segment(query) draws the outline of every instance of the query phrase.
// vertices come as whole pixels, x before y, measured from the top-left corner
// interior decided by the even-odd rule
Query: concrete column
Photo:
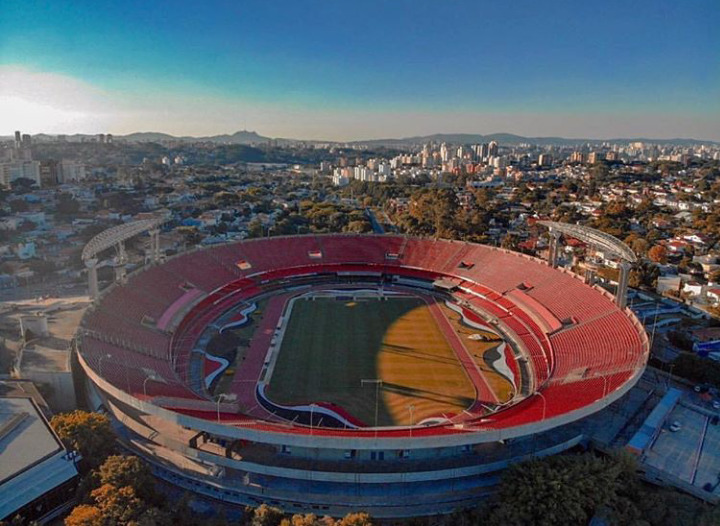
[[[123,241],[119,241],[117,245],[117,250],[118,258],[117,256],[118,263],[123,264],[127,261],[127,257]]]
[[[160,259],[160,246],[159,237],[160,229],[154,229],[149,231],[151,238],[151,249],[153,262],[157,263]]]
[[[616,304],[621,308],[625,308],[627,301],[627,292],[629,275],[631,267],[630,263],[624,262],[620,262],[620,273],[618,281],[618,286],[615,300]]]
[[[550,232],[550,242],[548,262],[552,268],[556,268],[558,259],[559,249],[559,240],[561,233],[558,231],[551,229]]]
[[[98,284],[97,268],[98,258],[91,258],[84,261],[85,265],[88,271],[88,280],[89,294],[92,299],[96,299],[99,293]]]
[[[125,283],[126,279],[126,270],[125,265],[126,264],[122,263],[114,266],[115,277],[115,281],[118,283]]]
[[[595,278],[596,274],[594,269],[589,268],[585,268],[585,283],[590,286],[593,286],[595,282]]]

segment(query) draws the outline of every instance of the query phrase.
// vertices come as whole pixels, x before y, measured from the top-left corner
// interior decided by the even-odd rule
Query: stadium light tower
[[[374,418],[375,436],[377,437],[378,410],[379,406],[379,390],[383,383],[382,379],[361,379],[361,387],[369,384],[373,384],[376,386],[375,395],[375,413]]]
[[[543,401],[543,408],[541,421],[544,421],[546,417],[546,400],[544,396],[540,391],[536,391],[535,394],[539,396],[540,396]]]
[[[410,437],[412,437],[412,431],[414,424],[414,417],[413,413],[414,409],[414,405],[409,403],[408,407],[410,414]]]
[[[317,404],[311,402],[310,407],[310,433],[312,436],[313,432],[313,426],[314,410],[316,406],[317,408]]]
[[[146,386],[148,381],[154,381],[160,383],[167,383],[164,379],[160,377],[153,373],[154,374],[147,375],[143,381],[143,393],[145,397],[147,397],[147,393]]]
[[[100,356],[98,362],[98,372],[100,377],[103,377],[102,369],[102,365],[103,359],[107,358],[111,358],[113,356],[109,353],[107,353]]]

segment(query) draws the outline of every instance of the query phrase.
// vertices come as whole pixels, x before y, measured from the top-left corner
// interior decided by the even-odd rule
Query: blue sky
[[[720,4],[715,0],[591,2],[486,1],[355,1],[113,2],[2,0],[0,19],[0,114],[10,115],[0,123],[0,134],[19,128],[34,132],[83,132],[151,130],[180,134],[224,133],[247,127],[265,135],[337,139],[412,135],[439,132],[512,132],[526,135],[695,137],[720,140]]]

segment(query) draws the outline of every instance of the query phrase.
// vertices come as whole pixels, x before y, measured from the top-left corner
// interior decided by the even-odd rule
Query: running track
[[[477,391],[477,400],[469,410],[471,413],[480,409],[479,403],[487,403],[498,404],[499,400],[489,385],[481,370],[455,330],[434,298],[426,298],[429,308],[439,327],[454,350],[457,357],[470,378]]]
[[[255,395],[256,386],[263,368],[265,358],[280,317],[283,312],[286,303],[290,295],[284,294],[270,298],[264,310],[262,320],[253,335],[251,343],[244,360],[236,364],[236,373],[229,391],[237,395],[237,400],[246,414],[256,417],[267,418],[276,418],[272,414],[266,411],[257,401]]]

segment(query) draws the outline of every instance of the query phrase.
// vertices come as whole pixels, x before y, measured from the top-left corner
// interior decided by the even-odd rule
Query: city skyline
[[[129,133],[148,130],[178,135],[214,135],[248,128],[265,136],[325,140],[359,140],[444,133],[512,133],[520,135],[604,138],[629,137],[720,139],[720,38],[713,29],[720,20],[720,10],[709,1],[611,3],[603,9],[567,2],[502,5],[459,2],[450,7],[433,2],[334,4],[307,2],[269,5],[251,2],[240,7],[221,2],[201,8],[189,3],[73,4],[72,8],[39,2],[8,2],[0,27],[0,136],[18,129],[32,133]]]

